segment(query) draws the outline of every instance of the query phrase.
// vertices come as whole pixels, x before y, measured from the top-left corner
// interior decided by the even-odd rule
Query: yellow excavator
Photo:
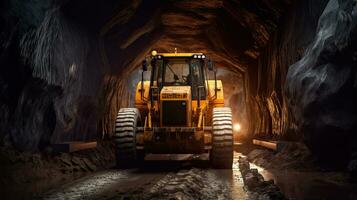
[[[144,159],[146,154],[196,154],[209,153],[209,157],[213,167],[218,168],[231,168],[233,160],[233,148],[232,113],[230,107],[224,107],[223,83],[216,78],[216,70],[211,59],[202,53],[178,53],[175,49],[175,53],[160,53],[153,51],[142,63],[142,79],[137,85],[135,96],[135,108],[121,108],[118,113],[115,124],[115,132],[113,137],[116,145],[116,159],[118,167],[125,168],[131,167]],[[144,80],[144,74],[148,67],[149,62],[151,66],[151,73],[150,80]],[[209,71],[214,73],[214,80],[207,80]]]

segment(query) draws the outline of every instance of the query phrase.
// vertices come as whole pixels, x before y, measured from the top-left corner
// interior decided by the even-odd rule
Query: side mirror
[[[214,64],[212,60],[210,59],[209,58],[207,65],[209,70],[212,71],[214,70]]]
[[[145,58],[142,62],[142,69],[143,71],[147,71],[147,62]]]

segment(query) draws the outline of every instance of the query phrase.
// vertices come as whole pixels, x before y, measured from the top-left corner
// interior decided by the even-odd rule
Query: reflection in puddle
[[[220,186],[224,189],[223,193],[227,194],[226,198],[218,198],[220,199],[224,199],[245,200],[250,199],[248,194],[245,190],[242,176],[238,166],[238,158],[239,154],[235,153],[234,156],[234,160],[232,168],[232,170],[228,169],[209,169],[207,175],[208,182],[211,184],[215,184]]]
[[[239,155],[240,154],[236,153],[234,155],[234,160],[232,168],[232,199],[246,199],[248,198],[245,190],[244,189],[244,185],[242,176],[240,170],[239,171],[238,160]],[[241,195],[244,194],[246,195]]]

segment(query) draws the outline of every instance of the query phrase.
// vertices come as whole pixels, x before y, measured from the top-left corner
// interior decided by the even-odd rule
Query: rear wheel
[[[232,168],[233,158],[233,139],[232,122],[232,118],[231,109],[226,107],[218,107],[213,109],[212,126],[212,147],[210,157],[213,167],[218,168],[225,169]]]
[[[139,110],[135,108],[121,108],[118,113],[115,125],[115,131],[114,138],[116,149],[116,161],[117,167],[123,168],[127,168],[132,167],[141,159],[140,152],[137,151],[136,146],[136,128],[141,122]]]

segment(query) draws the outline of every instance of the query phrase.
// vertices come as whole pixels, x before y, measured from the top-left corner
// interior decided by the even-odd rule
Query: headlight
[[[241,130],[241,125],[239,123],[235,123],[233,126],[233,131],[238,132]]]
[[[204,55],[202,55],[203,60],[205,58],[207,57]]]
[[[201,55],[196,56],[199,58],[201,58]]]
[[[197,58],[197,55],[194,55],[194,58]]]

